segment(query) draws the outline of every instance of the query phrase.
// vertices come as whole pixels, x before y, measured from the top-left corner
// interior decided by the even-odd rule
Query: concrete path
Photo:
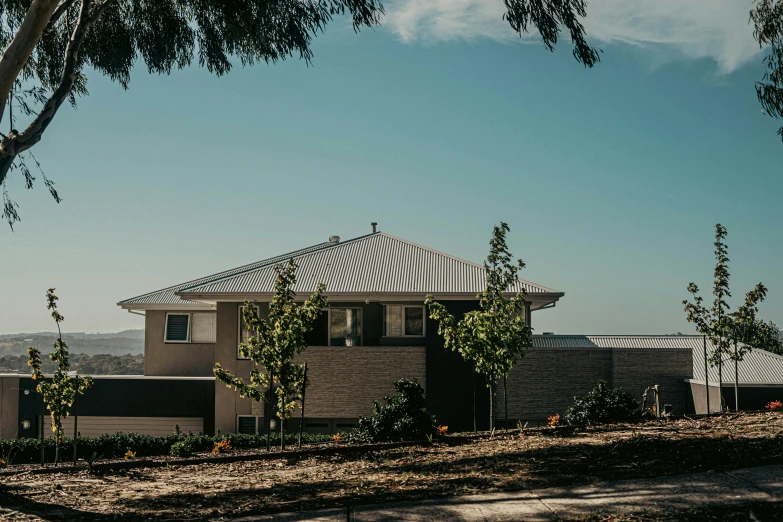
[[[345,508],[308,512],[238,518],[242,521],[296,522],[300,521],[331,522],[451,521],[480,522],[522,520],[534,522],[550,522],[561,517],[579,517],[599,510],[609,513],[626,513],[648,509],[685,509],[695,506],[711,506],[783,499],[783,465],[774,465],[737,470],[729,472],[711,472],[636,480],[597,483],[593,485],[455,497],[444,499],[361,506],[356,506],[349,514]]]

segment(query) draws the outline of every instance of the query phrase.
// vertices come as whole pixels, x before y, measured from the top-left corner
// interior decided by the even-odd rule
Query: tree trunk
[[[285,419],[281,417],[279,418],[280,426],[281,446],[281,451],[285,451]]]
[[[493,380],[493,376],[490,376],[490,380],[489,391],[490,395],[489,406],[489,422],[490,420],[489,428],[491,434],[494,430],[494,387],[492,384]]]
[[[74,423],[73,446],[73,461],[75,465],[77,463],[78,455],[77,449],[78,439],[78,399],[79,393],[77,387],[77,392],[74,398]],[[78,381],[78,374],[77,376],[77,383]]]
[[[707,346],[706,339],[706,335],[704,335],[703,338],[704,353],[705,375],[706,404],[706,413],[709,417],[710,413],[710,403],[709,380],[709,376],[708,372],[709,368],[708,363]]]
[[[68,97],[78,76],[78,53],[89,29],[98,19],[106,8],[112,4],[112,0],[106,0],[90,14],[90,0],[81,0],[81,10],[65,50],[63,70],[58,84],[35,118],[22,132],[12,131],[0,141],[0,185],[4,181],[16,156],[35,145],[39,141],[61,105]],[[13,41],[0,60],[0,111],[2,111],[18,73],[13,75],[13,68],[9,69],[10,78],[4,75],[3,64],[6,60],[6,55],[13,44]],[[55,1],[50,5],[44,0],[35,0],[30,10],[38,4],[47,4],[49,11],[46,15],[46,27],[59,3]],[[29,57],[29,52],[18,69],[20,70]],[[39,41],[40,34],[36,37],[35,44]]]
[[[734,345],[734,380],[735,402],[735,412],[739,412],[738,391],[739,390],[738,383],[738,354],[737,343],[735,340]]]
[[[507,377],[508,376],[504,375],[503,380],[503,386],[504,408],[504,430],[508,430],[508,417],[507,394]]]
[[[301,416],[300,421],[298,443],[298,448],[301,449],[302,442],[303,422],[304,424],[305,402],[306,387],[307,377],[307,364],[305,361],[304,366],[304,374],[301,394],[302,406]]]
[[[722,372],[723,354],[719,353],[718,377],[719,389],[720,406],[720,410],[722,413],[725,409],[724,400],[722,392]]]
[[[272,406],[272,390],[273,374],[270,373],[269,378],[269,385],[268,385],[266,401],[267,403],[266,430],[266,447],[267,451],[270,451],[271,428]]]
[[[0,119],[2,119],[7,102],[15,81],[29,59],[40,39],[58,5],[59,0],[34,0],[27,11],[21,25],[0,58]],[[5,177],[0,175],[0,185]]]
[[[472,375],[473,400],[473,423],[474,433],[477,433],[476,407],[476,375],[475,366],[474,364]]]

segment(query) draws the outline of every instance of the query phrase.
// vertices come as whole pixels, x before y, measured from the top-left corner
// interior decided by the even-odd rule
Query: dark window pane
[[[308,346],[328,346],[328,335],[327,331],[328,323],[328,311],[323,311],[313,323],[313,328],[304,336]]]
[[[347,308],[331,308],[331,315],[330,330],[331,346],[360,346],[360,341],[361,324],[360,321],[360,310]]]
[[[166,341],[188,341],[188,331],[189,315],[183,314],[169,314],[167,317]]]
[[[256,434],[256,417],[238,417],[238,432],[245,434]]]
[[[423,336],[423,329],[424,311],[423,307],[405,307],[405,335],[418,336]]]

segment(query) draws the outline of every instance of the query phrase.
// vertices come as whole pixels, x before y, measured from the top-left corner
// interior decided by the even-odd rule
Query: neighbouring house
[[[304,299],[324,282],[330,303],[314,324],[300,362],[307,362],[311,385],[307,391],[305,430],[313,432],[335,432],[355,426],[359,416],[371,414],[373,401],[394,393],[392,381],[402,378],[415,379],[426,388],[428,410],[453,432],[473,429],[473,372],[457,353],[447,351],[422,301],[431,293],[457,317],[477,307],[476,294],[485,288],[485,267],[373,229],[371,234],[344,241],[335,236],[317,245],[121,301],[118,306],[145,317],[145,367],[143,376],[100,376],[79,402],[79,430],[83,435],[120,431],[137,431],[152,434],[171,433],[176,423],[185,431],[263,432],[263,406],[243,398],[212,377],[216,361],[235,374],[249,376],[252,362],[240,358],[236,347],[247,333],[240,319],[240,310],[246,300],[257,305],[262,318],[267,311],[275,280],[274,265],[294,258],[299,265],[296,293]],[[512,422],[540,422],[555,413],[563,413],[575,395],[584,395],[601,379],[640,398],[650,385],[660,385],[662,403],[671,405],[674,413],[698,412],[704,397],[703,367],[699,375],[702,338],[697,336],[599,336],[535,334],[532,347],[509,375],[507,386],[508,415]],[[0,375],[0,437],[35,436],[40,426],[40,398],[32,391],[34,384],[28,377]],[[759,369],[771,360],[777,367],[765,373],[750,369],[740,372],[742,387],[756,386],[755,400],[743,390],[740,404],[755,404],[763,387],[775,394],[783,376],[783,359],[756,352],[743,365]],[[508,295],[524,290],[527,294],[526,320],[535,328],[535,314],[555,306],[564,293],[520,278]],[[479,381],[476,385],[478,429],[488,426],[488,389]],[[504,419],[503,389],[498,388],[497,420]]]

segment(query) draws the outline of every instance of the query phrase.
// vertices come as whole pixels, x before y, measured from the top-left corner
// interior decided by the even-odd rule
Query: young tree
[[[242,397],[248,397],[257,402],[264,401],[265,389],[274,388],[276,414],[280,421],[281,449],[285,449],[285,420],[289,419],[299,397],[299,393],[306,385],[304,367],[293,363],[292,359],[307,348],[305,334],[311,330],[313,323],[327,304],[327,298],[323,295],[326,285],[320,284],[315,292],[302,304],[295,303],[296,295],[293,289],[296,283],[296,264],[292,258],[288,263],[274,266],[277,275],[274,294],[269,307],[269,315],[265,318],[260,318],[256,307],[246,302],[242,310],[243,319],[252,335],[238,346],[240,355],[251,359],[254,365],[248,382],[226,370],[218,362],[213,369],[216,378],[238,391]]]
[[[776,351],[780,349],[781,343],[776,325],[771,322],[767,322],[757,319],[758,304],[764,301],[768,290],[762,283],[758,283],[754,289],[746,293],[745,302],[734,312],[730,314],[731,321],[729,330],[733,348],[730,358],[734,361],[734,371],[735,411],[739,411],[739,404],[738,367],[744,356],[753,349]]]
[[[767,288],[760,282],[755,288],[746,294],[745,303],[734,312],[729,312],[730,307],[726,299],[730,297],[727,246],[724,242],[728,231],[720,224],[716,224],[715,244],[716,262],[713,287],[714,302],[709,308],[705,307],[697,285],[692,282],[688,285],[688,291],[693,297],[693,302],[683,301],[688,321],[694,323],[698,331],[709,339],[712,346],[709,361],[712,366],[717,366],[721,410],[725,409],[725,404],[722,391],[723,364],[727,359],[735,361],[735,400],[739,394],[737,381],[738,364],[747,352],[754,348],[776,348],[778,341],[776,337],[777,329],[774,324],[761,321],[756,318],[759,303],[766,298]]]
[[[189,66],[197,55],[198,63],[219,76],[229,72],[234,64],[251,65],[274,62],[296,55],[308,62],[312,59],[311,41],[337,15],[350,14],[355,31],[378,24],[385,10],[379,0],[160,0],[0,0],[0,44],[4,49],[0,62],[0,123],[8,108],[8,134],[0,134],[0,184],[4,190],[4,216],[11,226],[19,220],[18,207],[8,196],[4,182],[13,166],[24,176],[27,188],[32,188],[35,178],[25,163],[26,156],[39,166],[30,149],[40,141],[60,107],[67,99],[73,105],[77,96],[87,94],[86,64],[96,74],[104,74],[127,90],[133,66],[141,59],[151,73],[169,73],[174,69]],[[588,45],[580,18],[586,17],[585,0],[505,0],[505,18],[512,30],[521,35],[531,29],[538,30],[546,47],[552,51],[563,27],[568,31],[577,61],[590,68],[599,61],[599,51]],[[15,106],[32,119],[25,125],[17,126],[13,112]],[[44,182],[57,202],[61,200],[51,182],[44,175]],[[165,147],[165,139],[155,145]]]
[[[506,233],[511,229],[502,221],[500,225],[494,227],[487,260],[484,264],[486,273],[486,289],[478,295],[480,309],[468,312],[459,322],[450,314],[444,305],[434,300],[432,295],[427,296],[425,302],[429,307],[430,317],[440,323],[438,333],[444,337],[446,348],[460,353],[465,361],[473,367],[475,372],[481,374],[490,390],[490,430],[494,430],[494,388],[500,377],[506,377],[518,358],[524,355],[524,350],[532,346],[531,327],[525,323],[525,292],[519,292],[511,297],[506,296],[516,283],[518,272],[526,266],[520,258],[515,264],[506,244]],[[473,409],[475,426],[475,392]]]
[[[58,311],[56,302],[58,298],[54,293],[54,287],[47,290],[47,309],[51,310],[51,314],[57,326],[58,336],[53,346],[54,350],[49,355],[51,360],[57,364],[57,368],[52,377],[51,381],[46,381],[41,368],[40,350],[31,346],[28,350],[29,365],[32,369],[31,379],[38,381],[36,389],[42,396],[44,402],[50,412],[51,420],[51,428],[55,437],[55,465],[59,459],[59,445],[63,442],[64,434],[62,422],[69,414],[77,394],[82,394],[93,384],[90,376],[74,377],[69,376],[69,354],[67,345],[62,339],[60,324],[65,318]]]

